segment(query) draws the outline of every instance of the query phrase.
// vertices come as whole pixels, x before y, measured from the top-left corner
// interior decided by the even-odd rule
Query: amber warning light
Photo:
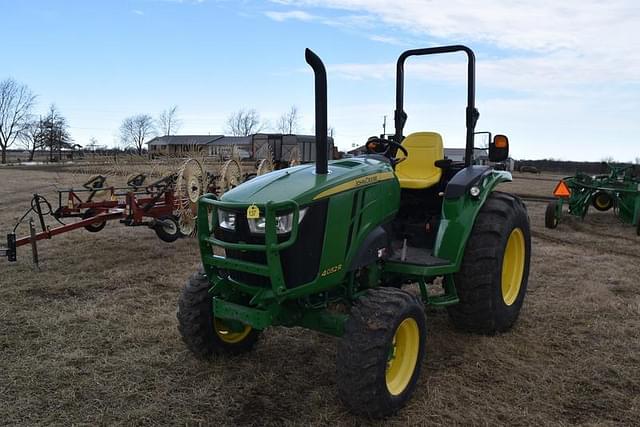
[[[508,148],[508,140],[506,136],[502,135],[496,135],[494,139],[495,147],[503,149]]]
[[[564,181],[560,181],[555,188],[553,192],[553,196],[560,198],[566,198],[570,197],[571,193],[569,188],[565,182]]]

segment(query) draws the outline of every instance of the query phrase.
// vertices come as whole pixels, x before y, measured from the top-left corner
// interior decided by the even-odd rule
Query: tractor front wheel
[[[214,317],[212,302],[212,296],[209,292],[210,285],[205,274],[201,270],[192,275],[183,289],[179,299],[177,316],[178,322],[178,328],[183,340],[190,351],[200,358],[209,358],[215,354],[237,354],[250,351],[258,340],[260,332],[246,324],[239,330],[221,319]]]
[[[529,268],[531,243],[529,221],[526,210],[520,199],[509,194],[498,192],[493,192],[480,210],[467,243],[460,271],[453,276],[460,303],[446,307],[455,326],[462,330],[490,335],[510,329],[518,317],[526,292]]]
[[[369,291],[357,301],[345,326],[345,332],[339,343],[337,358],[337,384],[340,397],[353,413],[378,418],[384,417],[392,414],[402,407],[412,395],[419,377],[424,351],[426,334],[424,305],[417,297],[405,291],[394,288],[376,288]]]

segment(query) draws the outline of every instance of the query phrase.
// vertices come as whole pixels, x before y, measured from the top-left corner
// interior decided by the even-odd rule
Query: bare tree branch
[[[265,127],[265,123],[261,123],[258,112],[254,109],[246,110],[242,109],[232,114],[227,120],[227,132],[234,136],[246,136],[260,132]]]
[[[276,127],[279,132],[285,134],[292,134],[297,132],[300,118],[299,113],[297,107],[293,104],[288,112],[284,113],[278,120]]]
[[[24,132],[21,135],[19,139],[22,147],[29,151],[29,156],[28,161],[33,161],[35,153],[35,151],[44,147],[44,128],[42,119],[32,118]]]
[[[159,116],[157,121],[160,132],[164,135],[171,135],[177,133],[182,125],[182,121],[177,116],[178,105],[175,105],[161,112]]]
[[[62,160],[62,148],[71,148],[71,144],[72,140],[68,131],[68,126],[66,120],[60,113],[55,105],[51,103],[47,116],[39,123],[40,131],[39,137],[41,141],[42,146],[49,148],[50,154],[50,160],[54,161],[54,151],[57,151],[58,155],[58,160]]]
[[[19,83],[10,78],[0,82],[0,139],[1,161],[2,164],[6,163],[6,151],[26,130],[29,125],[30,114],[35,102],[36,97],[27,86]]]
[[[120,134],[121,140],[126,147],[134,147],[140,156],[143,152],[145,141],[156,134],[153,118],[151,116],[144,114],[139,114],[124,119],[120,129]]]

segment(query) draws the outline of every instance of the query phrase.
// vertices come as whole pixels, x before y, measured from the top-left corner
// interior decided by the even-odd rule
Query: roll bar
[[[328,153],[327,130],[327,79],[325,66],[319,57],[314,52],[307,48],[305,51],[305,60],[310,65],[314,72],[315,78],[315,127],[316,139],[315,143],[316,147],[316,174],[325,176],[328,172]]]
[[[394,114],[395,124],[395,133],[394,140],[399,143],[404,139],[402,132],[407,119],[407,115],[403,108],[404,94],[404,66],[405,60],[411,56],[420,56],[455,52],[462,51],[466,53],[468,58],[467,85],[466,130],[465,166],[470,166],[472,162],[474,150],[474,134],[475,126],[479,116],[479,112],[475,107],[475,56],[472,50],[466,46],[462,45],[447,46],[428,48],[407,50],[401,54],[397,61],[396,90],[396,109]]]

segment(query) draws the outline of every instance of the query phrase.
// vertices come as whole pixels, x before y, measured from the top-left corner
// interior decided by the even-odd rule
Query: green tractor
[[[515,196],[494,190],[499,183],[512,180],[510,173],[473,164],[474,128],[479,115],[475,107],[475,56],[465,45],[408,50],[398,58],[395,122],[395,136],[368,139],[366,155],[328,162],[326,72],[321,59],[307,48],[305,58],[315,72],[316,163],[279,170],[254,178],[219,197],[209,194],[202,196],[198,204],[198,238],[204,269],[192,276],[181,294],[178,311],[179,329],[188,348],[200,358],[251,351],[264,329],[272,326],[303,327],[339,337],[337,353],[337,383],[339,395],[352,412],[372,417],[388,417],[404,405],[415,390],[424,357],[426,332],[425,305],[445,307],[454,325],[463,330],[490,335],[509,330],[517,319],[526,292],[530,259],[530,227],[525,205]],[[403,109],[404,62],[409,57],[462,51],[468,57],[468,100],[466,110],[466,161],[457,163],[445,158],[441,136],[433,131],[402,135],[407,116]],[[489,159],[498,163],[508,156],[508,139],[497,134],[489,145]]]

